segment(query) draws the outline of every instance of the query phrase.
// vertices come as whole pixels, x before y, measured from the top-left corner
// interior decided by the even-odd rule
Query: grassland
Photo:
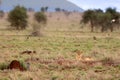
[[[120,80],[120,39],[119,35],[120,33],[118,32],[108,33],[110,32],[102,33],[98,32],[94,33],[89,32],[89,29],[85,27],[86,28],[82,28],[80,27],[85,25],[79,25],[79,19],[81,18],[81,14],[79,13],[72,13],[71,16],[67,17],[62,13],[49,13],[48,16],[48,23],[47,25],[43,30],[44,37],[31,37],[27,40],[27,35],[28,35],[32,32],[31,27],[26,30],[21,31],[11,30],[5,27],[10,24],[4,20],[6,19],[1,20],[0,25],[1,28],[0,33],[0,63],[0,68],[3,67],[8,64],[13,60],[15,59],[21,61],[25,64],[25,62],[30,62],[30,69],[26,71],[20,72],[22,71],[12,70],[0,70],[0,80]],[[88,63],[80,61],[76,59],[77,54],[76,51],[82,51],[84,56],[87,57],[91,57],[94,59],[95,63]],[[38,53],[34,54],[30,54],[32,55],[25,54],[21,55],[20,53],[26,50],[34,50]],[[32,22],[32,18],[30,18],[29,20],[30,24]],[[111,65],[110,65],[106,62],[115,63]],[[94,40],[94,37],[96,37],[96,40]]]

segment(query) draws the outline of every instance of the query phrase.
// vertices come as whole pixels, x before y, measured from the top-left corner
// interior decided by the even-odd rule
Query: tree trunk
[[[91,32],[94,32],[94,26],[92,20],[91,23]]]
[[[113,32],[113,26],[111,26],[110,29],[111,32]]]
[[[104,30],[104,26],[101,27],[101,32],[102,32],[106,31]]]

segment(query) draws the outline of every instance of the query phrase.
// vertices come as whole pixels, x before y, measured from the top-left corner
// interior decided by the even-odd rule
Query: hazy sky
[[[109,7],[111,7],[115,8],[113,7],[117,8],[118,11],[120,11],[120,0],[67,0],[73,2],[74,3],[82,8],[86,10],[87,9],[96,9],[100,8],[104,10]]]
[[[116,10],[120,12],[120,0],[67,0],[77,5],[83,9],[85,10],[90,9],[98,9],[99,8],[104,10],[109,7],[116,8],[118,9]],[[34,4],[39,6],[40,5],[39,2],[41,0],[1,0],[4,2],[2,4],[3,8],[7,8],[6,9],[11,7],[9,7],[10,5],[15,6],[11,4],[18,4],[18,2],[24,3],[25,5],[30,6],[28,5],[33,6],[33,2]],[[52,0],[53,3],[57,3],[59,1],[57,0],[53,0],[55,1]],[[47,1],[49,2],[46,4],[49,4],[51,0],[46,0]],[[64,3],[64,0],[58,0],[62,2],[63,1]],[[55,5],[61,4],[59,3]],[[44,1],[46,1],[44,0],[42,0]],[[43,6],[43,3],[42,4]]]

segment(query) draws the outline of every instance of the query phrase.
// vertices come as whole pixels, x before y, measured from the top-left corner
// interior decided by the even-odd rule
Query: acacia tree
[[[118,17],[117,12],[115,8],[110,8],[110,7],[106,9],[106,13],[110,13],[112,18],[115,19],[119,18]]]
[[[110,7],[106,9],[106,14],[110,14],[111,16],[111,20],[115,19],[113,20],[116,20],[112,23],[111,21],[111,24],[109,28],[111,31],[112,33],[114,29],[114,25],[120,25],[119,24],[120,14],[117,12],[115,8],[110,8]],[[120,26],[118,26],[118,27],[119,27]]]
[[[95,17],[96,19],[95,11],[93,10],[88,10],[86,11],[85,11],[83,16],[82,17],[82,22],[86,24],[86,23],[90,23],[91,28],[91,32],[95,31],[94,30],[95,24]]]
[[[41,7],[41,12],[47,12],[48,8],[47,6],[45,7]]]
[[[56,12],[60,12],[62,10],[59,8],[60,7],[56,8],[55,9]]]
[[[98,18],[100,19],[97,19],[98,23],[101,27],[101,32],[107,31],[110,27],[111,29],[111,14],[109,13],[101,13],[103,14],[99,14]]]
[[[99,25],[101,28],[101,32],[103,32],[109,29],[110,29],[111,33],[113,30],[114,24],[118,24],[117,25],[119,24],[120,14],[115,10],[117,9],[108,8],[107,7],[106,12],[104,12],[101,10],[100,9],[90,10],[85,11],[83,17],[82,18],[82,22],[85,23],[90,23],[91,28],[91,32],[95,31],[94,30],[94,27],[98,28]],[[110,21],[112,20],[115,19],[114,23]]]
[[[101,32],[107,31],[109,28],[112,33],[113,31],[113,27],[115,27],[114,24],[118,24],[119,22],[119,13],[115,10],[117,9],[112,8],[114,9],[110,8],[107,8],[105,12],[99,12],[95,13],[98,15],[96,16],[97,18],[96,22],[97,20],[97,25],[98,23],[101,27]],[[115,20],[116,21],[112,22],[113,18]],[[98,10],[97,9],[97,11],[98,11]]]
[[[26,28],[27,26],[27,21],[28,15],[27,17],[27,12],[26,8],[19,6],[17,6],[11,11],[10,12],[8,15],[8,20],[11,24],[11,28],[12,27],[18,30],[22,30]]]

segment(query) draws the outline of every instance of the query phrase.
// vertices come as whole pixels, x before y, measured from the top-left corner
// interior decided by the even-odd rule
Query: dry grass
[[[26,39],[29,34],[31,33],[32,29],[32,28],[31,24],[28,25],[30,26],[27,30],[19,31],[11,30],[6,28],[9,23],[4,20],[5,19],[1,20],[0,25],[0,46],[0,67],[3,67],[10,63],[10,61],[14,60],[15,59],[25,62],[30,62],[30,70],[21,72],[16,70],[0,70],[0,80],[119,80],[120,78],[120,39],[119,35],[120,33],[116,32],[110,33],[90,33],[88,28],[82,28],[80,27],[84,25],[79,25],[79,19],[81,18],[81,14],[79,13],[73,13],[70,15],[66,17],[63,13],[46,13],[48,16],[48,23],[44,29],[43,28],[44,37],[31,37],[28,39]],[[36,54],[19,54],[24,51],[29,50],[36,51]],[[29,23],[33,22],[33,18],[31,17],[30,16]],[[77,55],[76,51],[82,51],[82,56],[78,53]],[[94,41],[94,37],[95,35],[96,39]],[[32,15],[32,12],[31,14],[28,15]],[[76,59],[77,56],[77,61]]]

